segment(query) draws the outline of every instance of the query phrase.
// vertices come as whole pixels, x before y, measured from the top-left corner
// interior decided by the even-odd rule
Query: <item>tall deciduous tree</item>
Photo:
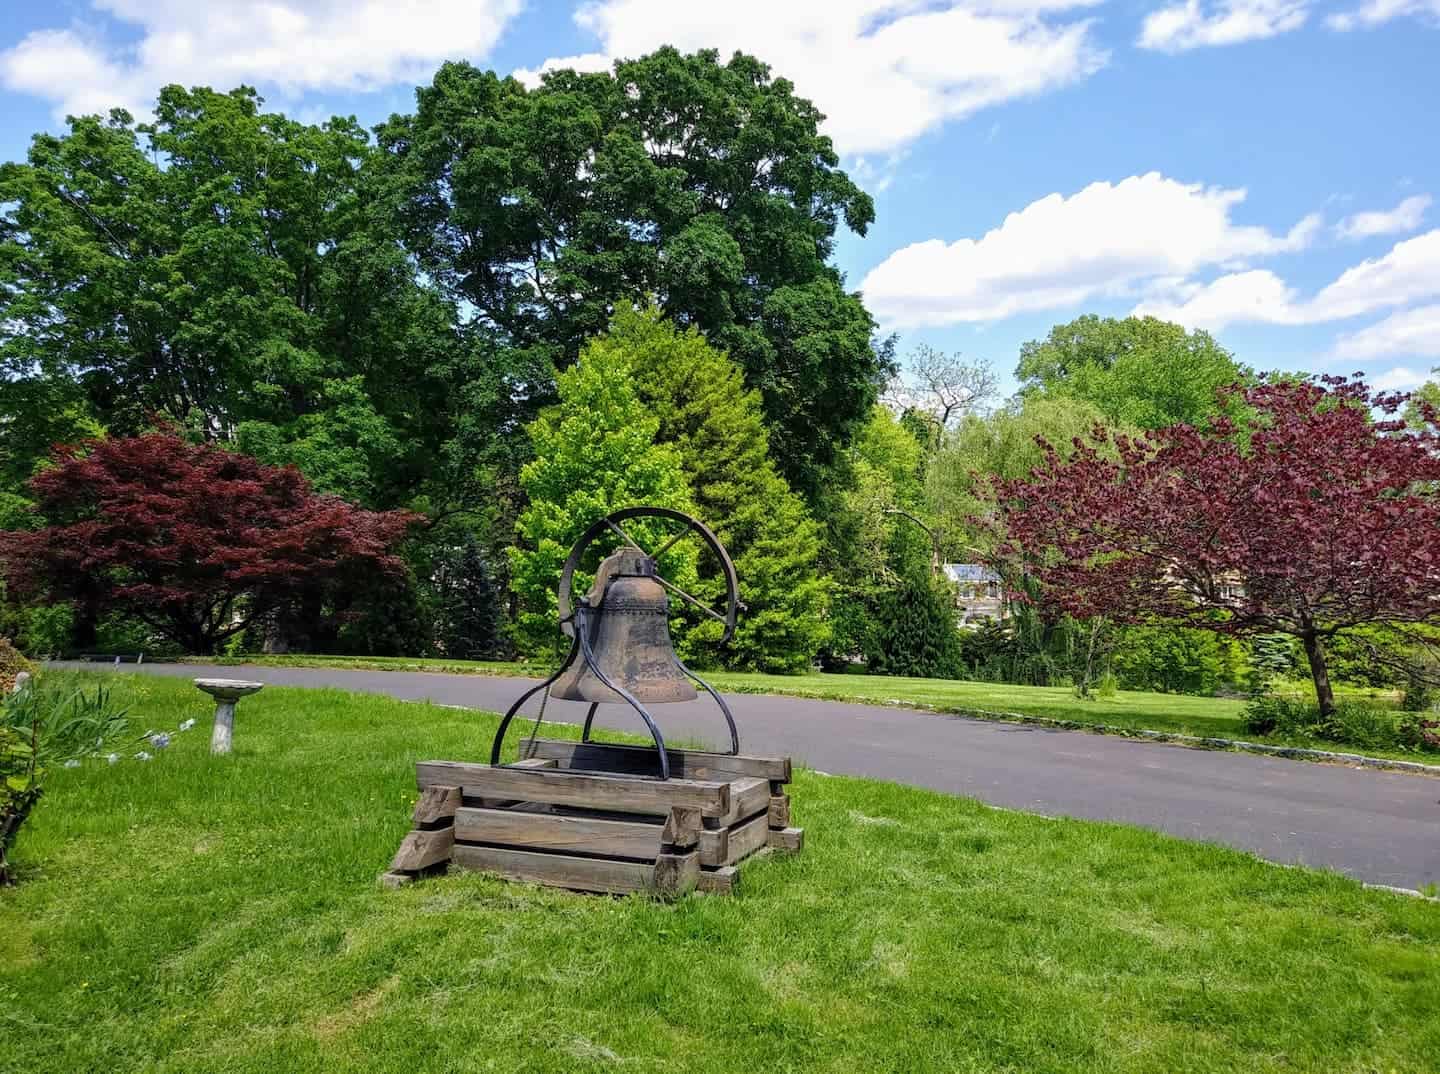
[[[1141,428],[1159,428],[1178,423],[1200,425],[1216,411],[1218,390],[1245,379],[1251,374],[1205,331],[1187,332],[1183,327],[1151,317],[1105,318],[1089,315],[1052,329],[1046,339],[1024,344],[1016,371],[1023,396],[1065,396],[1086,401],[1099,408],[1110,422]]]
[[[0,456],[21,479],[52,442],[70,439],[87,418],[115,436],[137,433],[161,416],[214,442],[238,443],[269,461],[298,463],[322,489],[378,506],[407,502],[425,485],[449,494],[455,474],[432,482],[451,431],[446,419],[459,357],[453,310],[417,277],[365,167],[375,151],[362,127],[341,118],[316,127],[262,110],[262,101],[248,88],[226,93],[170,86],[160,92],[153,122],[139,125],[125,112],[71,119],[67,133],[34,137],[25,163],[0,164],[0,400],[18,416],[0,428]]]
[[[1440,621],[1440,430],[1432,407],[1418,432],[1393,419],[1406,397],[1370,393],[1362,382],[1332,379],[1319,383],[1281,383],[1233,390],[1233,402],[1247,408],[1253,419],[1243,434],[1227,416],[1214,417],[1203,430],[1179,424],[1138,438],[1116,437],[1117,458],[1107,458],[1100,443],[1081,444],[1068,462],[1052,449],[1036,477],[1000,483],[1004,533],[1048,602],[1078,616],[1103,615],[1131,622],[1153,615],[1230,634],[1290,634],[1304,647],[1322,714],[1335,710],[1325,650],[1329,639],[1372,623],[1399,627]]]
[[[687,657],[701,666],[719,664],[749,670],[785,672],[806,670],[829,633],[825,618],[829,584],[816,565],[821,533],[801,498],[792,492],[771,461],[759,394],[744,387],[741,370],[694,329],[680,330],[653,311],[619,313],[606,337],[593,343],[590,352],[609,346],[623,351],[633,372],[637,394],[658,421],[657,439],[678,448],[698,515],[715,531],[735,561],[742,601],[748,606],[730,644],[716,647],[720,631],[713,621],[703,621],[687,634]],[[700,565],[699,594],[704,599],[719,600],[723,579],[706,558]]]
[[[680,453],[674,445],[655,443],[660,421],[637,397],[625,351],[598,339],[584,349],[577,364],[558,376],[559,403],[543,412],[528,428],[535,458],[521,470],[521,485],[531,501],[517,522],[523,546],[510,549],[511,582],[518,604],[513,636],[521,650],[537,656],[553,651],[558,639],[556,592],[563,563],[572,543],[592,524],[620,508],[647,505],[694,512]],[[679,585],[694,584],[695,548],[688,542],[680,542],[659,563],[662,575]],[[625,526],[645,547],[653,548],[662,543],[642,519]],[[584,578],[576,578],[575,592],[583,592]]]
[[[0,534],[0,563],[8,585],[23,594],[76,602],[93,615],[113,610],[131,614],[193,653],[212,653],[221,642],[321,585],[348,590],[404,575],[404,563],[393,551],[414,517],[404,512],[371,513],[333,497],[316,495],[296,469],[268,467],[240,454],[158,433],[133,438],[100,440],[63,452],[29,482],[42,528]]]
[[[760,392],[782,475],[809,494],[867,412],[891,367],[887,349],[872,345],[873,320],[830,262],[839,225],[863,234],[873,218],[873,202],[841,170],[829,139],[817,131],[822,115],[763,63],[739,53],[723,64],[713,50],[687,55],[664,48],[601,73],[551,72],[535,90],[462,63],[446,64],[418,94],[415,114],[393,117],[379,132],[410,244],[427,272],[475,311],[475,319],[527,362],[573,362],[586,339],[603,331],[616,305],[657,300],[668,318],[699,328],[744,369],[747,384]]]

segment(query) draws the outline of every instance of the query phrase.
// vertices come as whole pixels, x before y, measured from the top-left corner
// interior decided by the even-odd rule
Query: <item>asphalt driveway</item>
[[[1409,888],[1440,882],[1440,778],[1194,749],[1101,735],[924,713],[913,710],[782,697],[726,694],[747,752],[787,755],[820,771],[890,780],[973,797],[998,806],[1046,814],[1127,822],[1190,839],[1229,844],[1277,862],[1331,868],[1369,882]],[[185,677],[242,677],[279,685],[343,689],[503,712],[532,680],[432,673],[153,664],[124,670]],[[655,714],[668,738],[725,742],[723,722],[710,701],[660,707]],[[638,719],[617,706],[603,707],[602,724],[644,733]],[[585,705],[552,700],[546,720],[582,722]],[[519,718],[512,735],[529,731]]]

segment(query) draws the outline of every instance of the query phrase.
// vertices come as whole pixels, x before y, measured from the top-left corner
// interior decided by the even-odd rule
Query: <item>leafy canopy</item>
[[[696,326],[743,368],[747,385],[759,391],[781,474],[808,494],[866,413],[891,367],[887,349],[872,346],[873,319],[829,263],[840,224],[862,235],[874,217],[873,202],[844,174],[814,106],[755,59],[738,53],[723,64],[713,50],[684,55],[668,47],[600,73],[551,72],[535,90],[464,63],[446,63],[418,94],[415,114],[394,116],[378,133],[388,159],[388,187],[401,215],[406,241],[426,272],[474,312],[474,322],[531,368],[573,363],[588,339],[604,331],[614,308],[655,299],[664,314],[684,326]],[[544,402],[544,384],[520,385]]]
[[[1110,422],[1152,430],[1179,423],[1201,425],[1218,410],[1217,394],[1222,388],[1249,380],[1252,375],[1205,331],[1187,332],[1183,327],[1151,317],[1105,318],[1087,315],[1052,329],[1046,339],[1024,344],[1016,371],[1023,396],[1068,397],[1086,401],[1098,408]]]
[[[50,600],[75,600],[98,612],[121,610],[192,652],[209,653],[221,642],[320,585],[349,590],[405,573],[394,549],[414,517],[404,512],[370,513],[334,497],[318,496],[296,469],[265,466],[248,457],[207,445],[195,445],[167,432],[129,438],[100,440],[65,449],[30,481],[41,528],[0,533],[0,568],[11,591]]]
[[[100,433],[127,435],[146,430],[158,415],[211,441],[236,442],[271,462],[298,462],[321,489],[379,505],[405,502],[435,473],[447,439],[448,370],[459,361],[452,308],[420,280],[399,244],[366,168],[376,153],[362,127],[341,118],[316,127],[261,110],[261,98],[245,87],[228,93],[168,86],[159,95],[153,122],[139,125],[124,111],[71,119],[67,133],[34,137],[25,163],[0,164],[0,399],[15,419],[0,428],[0,459],[15,480],[23,480],[52,443]]]
[[[543,412],[528,428],[535,458],[522,469],[520,482],[530,501],[517,523],[524,545],[510,549],[511,585],[519,604],[512,634],[523,652],[538,655],[553,652],[558,637],[556,593],[563,563],[573,543],[590,526],[615,510],[647,504],[694,513],[680,453],[674,446],[655,443],[659,422],[636,394],[625,349],[601,337],[587,345],[576,364],[557,378],[559,403]],[[694,579],[695,549],[690,542],[679,542],[658,565],[665,577],[682,586]],[[662,543],[653,527],[642,520],[625,524],[627,530],[646,548]],[[583,592],[584,581],[577,576],[574,590]]]
[[[1003,533],[1046,602],[1077,616],[1105,615],[1126,623],[1154,615],[1231,634],[1285,633],[1298,638],[1306,649],[1322,712],[1333,711],[1323,640],[1367,624],[1410,625],[1440,621],[1440,432],[1432,409],[1424,429],[1409,431],[1395,416],[1406,397],[1371,393],[1362,382],[1330,378],[1324,383],[1277,383],[1236,390],[1237,402],[1254,416],[1246,436],[1229,417],[1216,417],[1202,430],[1179,424],[1141,437],[1116,436],[1113,457],[1107,457],[1105,438],[1078,446],[1068,462],[1052,448],[1035,477],[998,482]]]

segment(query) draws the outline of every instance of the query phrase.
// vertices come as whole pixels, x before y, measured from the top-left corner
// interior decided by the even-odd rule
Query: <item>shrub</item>
[[[875,637],[876,649],[869,656],[871,670],[884,674],[918,677],[953,678],[960,676],[963,667],[959,634],[948,593],[923,571],[914,571],[881,599]]]
[[[1178,627],[1146,626],[1124,629],[1113,654],[1111,666],[1123,687],[1169,693],[1212,695],[1223,685],[1230,685],[1230,678],[1237,674],[1232,650],[1236,643],[1212,632]]]
[[[1400,706],[1403,711],[1413,713],[1423,712],[1431,707],[1435,699],[1435,689],[1430,680],[1417,670],[1411,673],[1407,679]]]
[[[14,882],[7,857],[21,829],[42,796],[47,773],[55,764],[76,761],[82,755],[95,752],[107,742],[123,734],[127,726],[124,711],[114,708],[108,689],[101,684],[91,693],[82,688],[71,692],[56,686],[53,681],[42,680],[22,690],[0,697],[0,886]]]
[[[1250,734],[1261,736],[1276,735],[1287,738],[1314,739],[1361,748],[1395,749],[1406,746],[1394,710],[1356,701],[1342,700],[1330,716],[1322,717],[1317,704],[1305,700],[1267,693],[1254,696],[1247,702],[1244,713],[1246,729]]]
[[[1398,736],[1401,745],[1411,749],[1434,752],[1440,752],[1440,714],[1433,712],[1427,713],[1409,712],[1402,717],[1398,726]]]
[[[69,602],[57,602],[26,609],[23,644],[30,653],[39,656],[63,656],[70,648],[74,622],[74,608]]]
[[[33,671],[33,666],[11,643],[8,638],[0,638],[0,694],[8,695],[14,686],[17,676],[20,672]]]

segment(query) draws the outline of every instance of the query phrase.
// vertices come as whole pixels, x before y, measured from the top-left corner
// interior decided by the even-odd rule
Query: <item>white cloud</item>
[[[1398,18],[1407,17],[1425,17],[1440,20],[1440,0],[1369,0],[1359,7],[1347,12],[1333,14],[1327,17],[1326,25],[1332,29],[1342,31],[1370,28]]]
[[[1340,276],[1309,299],[1302,298],[1269,269],[1227,274],[1203,285],[1188,283],[1170,287],[1167,292],[1140,303],[1133,312],[1152,315],[1191,326],[1217,330],[1235,322],[1265,323],[1287,325],[1323,323],[1399,307],[1440,296],[1440,228],[1398,243],[1383,257],[1366,260],[1344,271]]]
[[[545,71],[572,66],[589,71],[604,67],[608,58],[640,56],[666,43],[685,51],[713,47],[724,57],[738,49],[757,56],[790,81],[828,117],[825,129],[843,153],[892,153],[941,124],[1001,102],[1054,90],[1087,77],[1106,63],[1106,54],[1093,40],[1087,19],[1054,19],[1055,13],[1089,6],[1099,0],[968,0],[937,3],[922,0],[733,0],[723,3],[676,3],[672,0],[601,0],[581,6],[575,21],[598,40],[600,49],[577,56],[552,58],[535,68],[515,72],[532,81]]]
[[[1372,389],[1383,392],[1400,391],[1408,391],[1418,387],[1428,379],[1424,371],[1416,371],[1404,366],[1392,368],[1370,379],[1369,384]]]
[[[1285,235],[1231,221],[1231,212],[1246,198],[1244,189],[1229,190],[1182,183],[1154,172],[1113,183],[1099,181],[1068,197],[1053,193],[1006,217],[1001,225],[978,239],[930,240],[896,250],[866,276],[861,286],[868,304],[887,325],[933,325],[994,320],[1021,312],[1074,306],[1096,297],[1134,295],[1166,282],[1171,285],[1203,267],[1230,265],[1250,257],[1303,249],[1322,226],[1318,216],[1307,216]]]
[[[1440,305],[1427,305],[1397,313],[1355,332],[1339,336],[1332,351],[1337,358],[1368,359],[1397,356],[1435,359],[1440,357]]]
[[[71,28],[34,31],[0,56],[0,85],[54,101],[57,114],[103,111],[119,105],[143,114],[162,85],[173,82],[227,89],[244,82],[293,93],[330,89],[362,90],[425,77],[442,59],[485,56],[521,6],[521,0],[412,0],[404,4],[368,0],[91,0],[92,8],[139,27],[140,39],[124,47],[103,42],[94,33]]]
[[[1270,38],[1299,28],[1308,18],[1308,0],[1222,0],[1210,6],[1202,6],[1200,0],[1185,0],[1185,2],[1156,10],[1145,18],[1137,45],[1142,48],[1170,52],[1178,52],[1201,47],[1229,45],[1251,40]]]
[[[1343,239],[1361,239],[1380,235],[1397,234],[1416,230],[1420,225],[1432,199],[1429,195],[1416,195],[1404,199],[1393,210],[1360,212],[1344,219],[1336,227],[1337,234]]]

